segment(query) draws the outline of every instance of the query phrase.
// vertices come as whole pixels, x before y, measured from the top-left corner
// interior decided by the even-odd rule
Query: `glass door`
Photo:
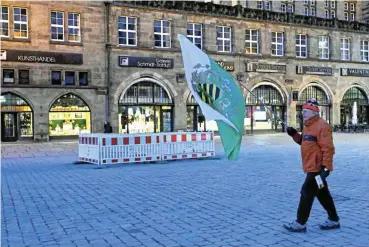
[[[18,139],[17,126],[17,114],[15,113],[2,113],[1,117],[2,123],[2,141],[6,142],[7,141],[15,141]]]
[[[161,114],[162,131],[160,132],[171,132],[172,130],[172,111],[168,109],[162,109]]]

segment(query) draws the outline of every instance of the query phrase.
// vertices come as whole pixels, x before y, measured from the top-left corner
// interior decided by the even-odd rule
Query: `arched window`
[[[313,98],[317,100],[317,102],[321,105],[330,105],[330,103],[329,99],[327,95],[323,89],[317,86],[309,86],[303,90],[300,95],[299,95],[297,104],[302,105],[304,104],[309,100]]]
[[[71,93],[62,96],[56,100],[53,104],[50,109],[51,112],[62,112],[67,111],[65,112],[82,111],[90,111],[90,110],[87,104],[79,97]]]
[[[131,105],[140,104],[150,104],[169,105],[173,104],[173,103],[167,92],[159,85],[149,81],[142,81],[131,86],[120,99],[118,104],[127,104]]]
[[[29,138],[33,136],[33,114],[31,106],[21,97],[9,92],[5,92],[0,96],[1,110],[1,123],[2,129],[1,133],[2,141],[15,141],[21,138]]]
[[[186,104],[189,105],[198,105],[198,104],[193,95],[191,94],[190,94],[187,99],[187,100]]]
[[[50,136],[75,136],[81,133],[91,133],[91,116],[90,109],[86,102],[76,95],[72,93],[69,93],[62,96],[55,101],[52,105],[49,112],[49,128]]]
[[[25,100],[18,96],[12,93],[5,93],[0,96],[1,107],[1,111],[4,112],[10,111],[13,112],[31,112],[32,110],[28,103]]]
[[[368,98],[365,93],[361,88],[357,87],[352,87],[346,91],[341,102],[341,104],[346,104],[351,105],[355,102],[358,104],[362,105],[366,105],[369,104],[368,99]]]
[[[170,132],[173,128],[173,102],[166,90],[156,83],[149,81],[141,81],[131,86],[120,98],[118,103],[119,107],[119,133],[137,133]]]
[[[249,93],[247,98],[246,99],[246,105],[258,105],[260,104],[259,100],[265,104],[268,105],[284,105],[283,98],[280,92],[274,87],[270,85],[261,85],[252,90],[252,92],[255,96],[254,96],[250,93]],[[257,98],[255,98],[256,95]]]

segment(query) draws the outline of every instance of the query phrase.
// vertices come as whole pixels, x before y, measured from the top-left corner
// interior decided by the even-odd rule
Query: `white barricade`
[[[162,158],[164,160],[186,159],[191,158],[210,157],[215,155],[214,134],[213,132],[178,132],[174,133],[163,133]]]
[[[122,163],[128,163],[143,162],[167,160],[210,157],[215,155],[214,132],[174,132],[172,133],[120,134],[92,134],[84,133],[79,135],[79,161],[102,165]]]
[[[134,134],[128,135],[106,134],[106,136],[103,136],[101,141],[100,152],[101,164],[128,163],[151,161],[161,161],[161,149],[160,134]]]
[[[95,164],[100,164],[100,150],[99,145],[101,140],[100,137],[101,134],[93,134],[83,133],[79,135],[79,161],[82,161]]]

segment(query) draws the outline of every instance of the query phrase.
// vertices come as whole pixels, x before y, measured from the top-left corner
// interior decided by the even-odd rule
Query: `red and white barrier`
[[[82,161],[95,164],[100,164],[100,146],[99,144],[100,138],[99,138],[101,134],[90,134],[84,133],[86,134],[80,134],[79,137],[79,161]]]
[[[214,136],[213,132],[179,132],[175,133],[164,133],[163,138],[162,159],[165,160],[185,159],[192,158],[209,157],[215,155],[214,140]]]
[[[100,165],[124,163],[146,162],[155,161],[208,157],[215,156],[214,132],[174,132],[172,133],[134,134],[94,134],[82,133],[79,137],[79,160],[86,162]]]
[[[161,161],[161,149],[160,136],[155,134],[149,135],[145,134],[125,135],[119,135],[109,134],[109,135],[102,137],[101,148],[100,146],[101,158],[101,164],[128,163],[151,161]]]

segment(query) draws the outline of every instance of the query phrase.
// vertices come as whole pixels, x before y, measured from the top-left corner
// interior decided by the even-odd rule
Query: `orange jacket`
[[[304,122],[305,126],[303,130],[302,134],[297,133],[293,136],[293,140],[297,143],[301,145],[301,151],[302,163],[304,172],[319,172],[322,165],[326,167],[329,171],[333,171],[333,156],[335,153],[335,148],[333,142],[332,130],[330,125],[324,120],[320,116],[316,116]]]

